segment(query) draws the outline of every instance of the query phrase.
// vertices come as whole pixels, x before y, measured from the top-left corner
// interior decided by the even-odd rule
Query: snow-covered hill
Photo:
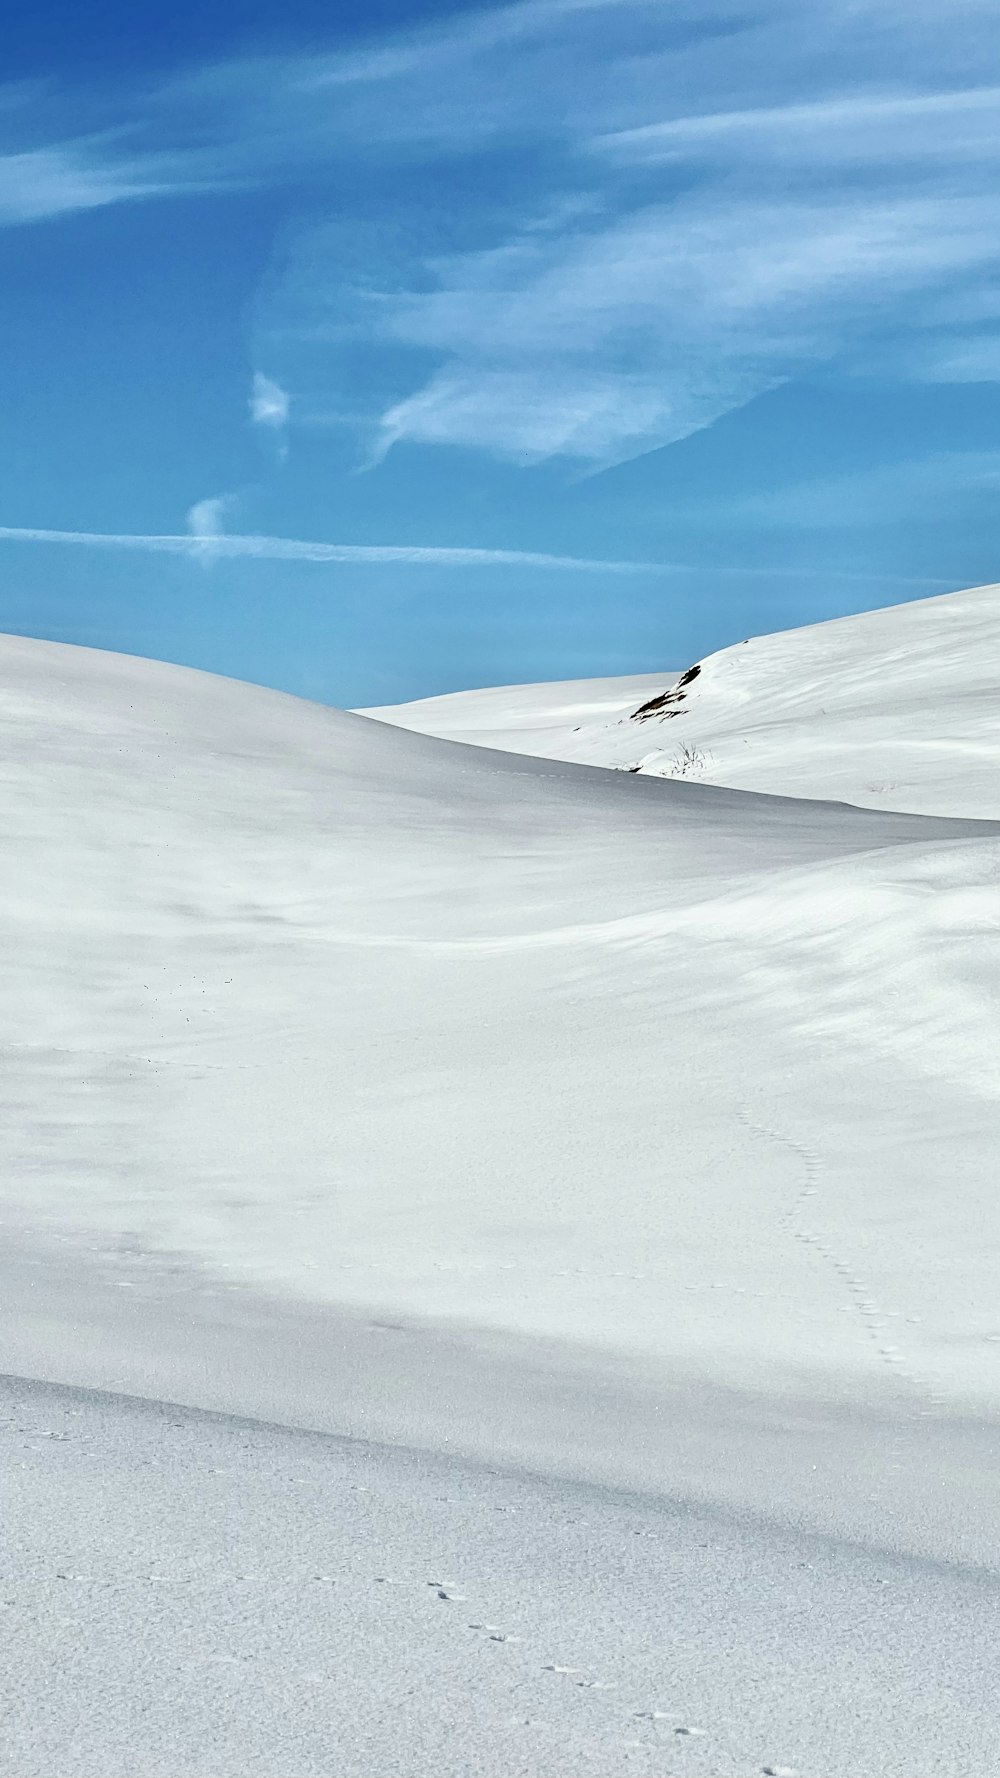
[[[863,806],[953,815],[1000,816],[1000,588],[992,585],[746,641],[698,662],[678,689],[677,675],[509,688],[458,694],[369,712],[383,720],[454,739],[626,770],[793,796],[844,800]]]
[[[607,764],[609,735],[639,707],[679,677],[679,672],[496,687],[440,695],[400,705],[371,708],[359,713],[422,733],[494,749],[593,764]]]
[[[563,1342],[666,1367],[665,1374],[769,1390],[897,1397],[918,1412],[948,1400],[1000,1407],[996,1345],[997,903],[1000,827],[780,799],[461,747],[195,671],[11,637],[0,650],[2,737],[0,904],[4,947],[3,1214],[11,1240],[72,1239],[113,1269],[117,1253],[160,1257],[295,1298]],[[869,693],[879,707],[893,695],[883,673]]]

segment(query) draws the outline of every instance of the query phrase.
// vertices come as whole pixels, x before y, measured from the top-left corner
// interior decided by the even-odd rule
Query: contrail
[[[339,544],[250,534],[117,534],[0,526],[0,542],[35,543],[190,556],[203,562],[215,558],[240,558],[313,563],[423,565],[460,568],[513,567],[609,574],[697,574],[702,582],[715,578],[800,579],[811,574],[838,581],[922,586],[952,590],[955,582],[946,578],[844,571],[822,567],[777,567],[595,559],[527,551],[440,546]]]
[[[247,558],[318,563],[431,565],[457,567],[527,567],[552,570],[616,573],[677,572],[676,568],[661,563],[634,561],[610,561],[525,551],[455,547],[338,544],[251,534],[175,535],[112,534],[30,528],[0,527],[0,541],[65,545],[191,556],[203,560],[207,557]]]

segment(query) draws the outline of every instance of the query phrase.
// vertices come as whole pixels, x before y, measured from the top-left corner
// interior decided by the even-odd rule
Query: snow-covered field
[[[408,1545],[407,1584],[455,1583],[475,1620],[504,1566],[522,1576],[525,1621],[542,1622],[513,1500],[488,1500],[479,1464],[519,1467],[537,1512],[593,1517],[601,1585],[563,1581],[581,1661],[521,1626],[523,1657],[486,1681],[476,1631],[452,1650],[475,1723],[454,1730],[456,1704],[413,1644],[381,1644],[366,1603],[340,1621],[337,1661],[362,1702],[345,1717],[336,1769],[359,1775],[390,1770],[358,1673],[373,1660],[399,1708],[396,1771],[561,1773],[576,1772],[754,1771],[773,1759],[813,1772],[1000,1772],[986,1670],[934,1666],[916,1631],[895,1677],[846,1697],[851,1672],[883,1673],[902,1620],[894,1608],[857,1633],[858,1600],[882,1589],[868,1551],[893,1552],[895,1585],[921,1623],[953,1585],[933,1562],[995,1570],[1000,1361],[996,1155],[1000,1115],[1000,593],[985,589],[747,644],[706,661],[674,715],[628,716],[666,688],[662,679],[468,694],[365,718],[172,666],[16,638],[0,641],[3,982],[1,1367],[9,1373],[378,1441],[382,1493],[403,1445],[450,1457],[412,1486],[508,1514],[506,1543],[476,1554],[476,1608],[441,1526]],[[45,1729],[28,1679],[6,1772],[325,1771],[314,1743],[277,1755],[262,1698],[229,1743],[230,1691],[170,1680],[207,1715],[196,1758],[184,1738],[82,1739],[64,1710]],[[38,1443],[55,1517],[78,1527],[55,1567],[115,1566],[115,1529],[96,1517],[102,1464],[126,1492],[156,1428],[105,1399],[91,1465]],[[727,1586],[758,1601],[800,1602],[828,1647],[787,1693],[725,1630]],[[624,1627],[632,1602],[653,1644],[659,1593],[671,1598],[669,1651],[633,1697],[586,1612]],[[687,1645],[664,1574],[681,1543],[677,1506],[721,1516],[704,1613],[692,1570]],[[662,1542],[640,1602],[608,1528],[625,1490],[641,1490]],[[617,1702],[574,1684],[572,1725],[528,1686],[522,1663],[615,1680]],[[384,1502],[365,1531],[364,1586],[377,1586],[376,1551],[410,1535]],[[834,1548],[851,1570],[808,1606],[799,1561],[821,1568]],[[763,1686],[780,1751],[748,1725]],[[94,1397],[65,1395],[42,1418],[92,1415]],[[130,1624],[164,1602],[167,1585],[129,1596]],[[216,1507],[252,1543],[246,1507],[223,1491]],[[268,1700],[289,1680],[281,1664],[252,1672]],[[220,1424],[187,1419],[205,1465]],[[500,752],[406,731],[406,721],[469,741],[487,735]],[[680,730],[706,766],[673,771]],[[673,1739],[700,1699],[708,1734]],[[642,772],[598,770],[557,756],[570,752]],[[341,1552],[329,1584],[361,1586]],[[230,1636],[243,1608],[227,1594],[219,1619]],[[862,1738],[815,1725],[847,1712]],[[267,1433],[243,1433],[267,1470]]]
[[[417,731],[503,749],[783,795],[842,799],[862,806],[951,815],[996,816],[1000,808],[997,720],[1000,587],[986,586],[746,641],[694,664],[694,675],[678,687],[680,673],[459,693],[368,712]]]
[[[679,670],[658,674],[497,687],[451,693],[399,705],[371,708],[360,713],[419,732],[489,748],[600,765],[618,764],[615,747],[624,739],[614,732],[646,701],[660,694],[680,676]]]

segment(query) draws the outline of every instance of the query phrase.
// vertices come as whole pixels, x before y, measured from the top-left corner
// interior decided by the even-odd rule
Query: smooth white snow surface
[[[425,1772],[450,1734],[441,1769],[473,1778],[510,1739],[510,1770],[559,1774],[567,1746],[580,1772],[757,1769],[761,1762],[843,1773],[989,1770],[990,1677],[963,1661],[933,1701],[934,1641],[886,1637],[882,1574],[844,1540],[899,1554],[900,1624],[945,1611],[949,1636],[996,1604],[993,1582],[973,1596],[925,1559],[997,1569],[1000,1324],[996,1155],[1000,1113],[1000,824],[774,797],[463,746],[174,666],[9,637],[0,642],[0,920],[2,927],[0,1369],[64,1385],[87,1385],[382,1443],[362,1484],[329,1445],[322,1484],[379,1493],[359,1543],[349,1500],[303,1516],[260,1489],[268,1473],[308,1477],[311,1462],[258,1426],[196,1423],[179,1469],[163,1412],[31,1396],[25,1426],[11,1407],[9,1476],[21,1516],[11,1584],[42,1600],[39,1648],[74,1623],[98,1640],[51,1702],[18,1667],[18,1703],[0,1771],[322,1771],[321,1711],[298,1706],[275,1740],[282,1700],[330,1681],[324,1638],[339,1638],[338,1747],[354,1773]],[[153,1530],[184,1494],[186,1468],[232,1479],[197,1493],[247,1555],[238,1572],[192,1526],[182,1556],[201,1551],[190,1595]],[[333,1613],[287,1607],[305,1638],[276,1652],[268,1626],[280,1550],[296,1589],[306,1548],[316,1584],[356,1589]],[[788,1692],[745,1610],[733,1628],[732,1599],[750,1591],[797,1645],[805,1622],[818,1640]],[[666,1553],[652,1583],[634,1586],[618,1545],[646,1522],[607,1485],[644,1490]],[[718,1561],[698,1592],[699,1537],[667,1527],[665,1499],[719,1510]],[[524,1532],[557,1509],[593,1525],[566,1571]],[[375,1555],[392,1545],[403,1569],[402,1650],[384,1642]],[[110,1739],[87,1712],[97,1673],[142,1705]],[[618,1688],[623,1707],[574,1686],[572,1709],[541,1694],[551,1661]],[[470,1605],[462,1646],[419,1602],[436,1577]],[[515,1514],[482,1561],[453,1532],[494,1512]],[[238,1702],[213,1667],[267,1658],[247,1673],[255,1708],[229,1729]],[[528,1668],[480,1670],[499,1651],[480,1621],[521,1636]],[[456,1458],[543,1474],[521,1498]],[[402,1469],[388,1445],[454,1454],[440,1476]],[[85,1456],[62,1446],[62,1414],[96,1418]],[[401,1699],[397,1736],[369,1725],[374,1696]],[[482,1700],[482,1715],[455,1740],[459,1698]],[[790,1523],[814,1534],[794,1555],[781,1539]],[[672,1561],[691,1575],[689,1590],[669,1592]],[[572,1478],[601,1483],[589,1511]],[[675,1727],[706,1727],[682,1751]],[[158,1696],[160,1650],[174,1691]],[[955,609],[996,610],[976,593]]]
[[[862,806],[952,815],[1000,817],[1000,587],[988,586],[753,639],[706,658],[682,697],[641,718],[635,712],[675,685],[679,675],[504,688],[455,694],[367,712],[413,730],[516,751],[776,794],[845,800]]]
[[[863,1390],[892,1378],[923,1408],[941,1401],[998,1404],[994,1165],[998,1110],[998,827],[758,797],[462,748],[196,671],[11,638],[3,644],[4,1166],[8,1218],[44,1231],[83,1230],[157,1252],[173,1252],[295,1296],[576,1341],[659,1360],[732,1384]]]
[[[1000,1591],[988,1577],[882,1555],[579,1485],[560,1483],[150,1403],[0,1379],[4,1522],[0,1561],[6,1626],[0,1772],[8,1778],[385,1778],[591,1778],[795,1772],[813,1777],[983,1778],[996,1772],[995,1673]]]
[[[606,760],[609,734],[635,710],[679,677],[679,671],[601,679],[493,687],[445,694],[395,706],[375,707],[358,712],[414,731],[488,748],[595,764],[614,763],[610,754]]]

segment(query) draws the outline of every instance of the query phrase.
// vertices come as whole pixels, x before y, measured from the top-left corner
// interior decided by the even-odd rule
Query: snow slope
[[[99,1255],[159,1255],[294,1299],[418,1317],[616,1354],[715,1385],[898,1402],[916,1415],[944,1402],[991,1412],[999,1406],[995,1264],[999,826],[754,796],[461,747],[190,670],[10,637],[2,643],[4,1040],[1,1131],[6,1227],[21,1240],[77,1238]]]
[[[418,732],[499,750],[604,765],[609,732],[679,676],[678,672],[592,680],[581,680],[498,687],[446,694],[395,706],[376,707],[358,712]],[[589,757],[592,746],[597,756]]]
[[[438,1774],[526,1773],[767,1771],[975,1778],[998,1769],[991,1624],[999,1612],[1000,1322],[996,1293],[1000,825],[785,799],[459,746],[222,679],[135,659],[7,637],[0,641],[0,1471],[5,1510],[0,1569],[12,1632],[0,1771],[12,1777],[327,1772]]]
[[[458,694],[369,712],[424,733],[650,774],[799,797],[838,799],[865,806],[954,815],[1000,816],[1000,588],[991,585],[750,640],[706,658],[679,697],[640,715],[643,706],[670,691],[678,676],[571,683]]]
[[[916,1563],[713,1514],[672,1511],[662,1503],[419,1454],[167,1406],[0,1378],[0,1424],[17,1430],[0,1445],[5,1524],[0,1557],[5,1615],[2,1778],[267,1778],[271,1775],[427,1778],[592,1778],[790,1772],[835,1778],[994,1778],[997,1768],[995,1649],[1000,1622],[1000,1585],[981,1574]]]

